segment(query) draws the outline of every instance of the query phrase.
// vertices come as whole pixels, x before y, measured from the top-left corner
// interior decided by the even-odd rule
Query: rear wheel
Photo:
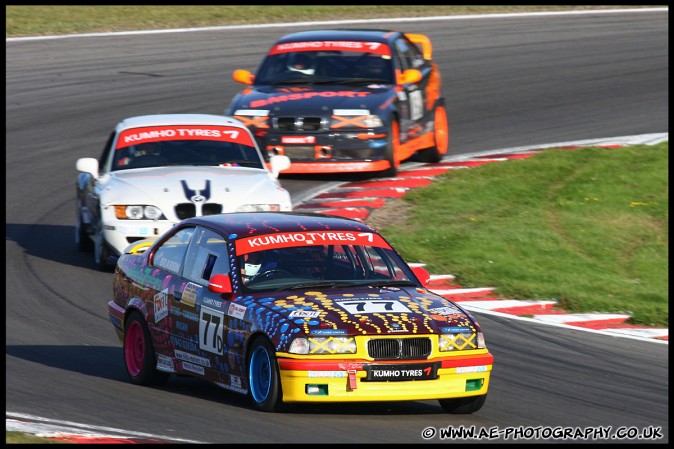
[[[386,149],[385,160],[389,162],[390,166],[389,168],[379,173],[379,177],[392,177],[396,176],[399,163],[397,157],[399,152],[400,138],[400,131],[399,124],[396,119],[392,119],[388,132],[388,140]]]
[[[449,129],[446,111],[444,106],[437,106],[434,113],[434,141],[435,143],[433,147],[422,150],[417,153],[417,160],[428,163],[435,163],[440,161],[447,152],[449,144]]]
[[[279,411],[282,407],[282,394],[278,366],[274,348],[266,338],[262,337],[258,337],[253,343],[251,347],[248,363],[249,391],[253,403],[260,411],[270,412]]]
[[[124,360],[128,376],[133,384],[142,385],[161,385],[166,383],[169,378],[170,374],[156,370],[156,357],[148,327],[141,315],[137,312],[133,312],[127,319],[125,326],[123,348]]]
[[[483,395],[479,396],[475,396],[460,398],[444,399],[440,399],[439,402],[443,409],[447,412],[453,414],[470,414],[476,412],[481,409],[485,402],[487,395]]]

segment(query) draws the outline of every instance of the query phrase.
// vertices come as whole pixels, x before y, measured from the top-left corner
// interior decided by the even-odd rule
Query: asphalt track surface
[[[662,439],[637,441],[668,443],[668,345],[613,337],[477,314],[495,361],[489,397],[481,412],[465,416],[446,415],[435,401],[308,406],[283,414],[265,414],[252,410],[246,399],[199,380],[175,377],[162,389],[135,387],[126,380],[121,349],[107,316],[106,304],[111,294],[111,274],[95,271],[91,254],[79,253],[74,244],[76,158],[98,155],[112,127],[123,117],[142,114],[190,112],[221,113],[240,86],[230,79],[235,68],[254,68],[278,35],[308,26],[296,27],[14,42],[6,42],[6,411],[212,443],[448,443],[437,435],[425,441],[422,430],[464,426],[504,432],[508,429],[611,429],[611,435],[622,427],[639,432],[659,429]],[[668,12],[607,14],[368,24],[375,28],[394,28],[429,34],[442,73],[451,129],[450,155],[537,144],[668,131]],[[297,203],[340,177],[316,179],[296,177],[281,179]],[[480,443],[504,441],[481,438]]]

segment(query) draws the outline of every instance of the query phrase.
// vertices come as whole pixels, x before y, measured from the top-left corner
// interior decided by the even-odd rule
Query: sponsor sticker
[[[157,363],[156,368],[161,371],[168,372],[175,372],[173,361],[173,359],[165,355],[157,354]]]
[[[309,370],[308,373],[308,378],[347,378],[347,371],[313,371]]]
[[[209,140],[240,143],[249,146],[254,146],[251,137],[246,131],[239,128],[233,127],[202,125],[178,125],[176,126],[151,126],[124,130],[120,134],[117,141],[116,149],[125,148],[132,145],[153,142],[180,140]]]
[[[344,244],[370,246],[386,248],[391,248],[380,235],[368,232],[338,231],[312,231],[308,232],[283,232],[239,239],[235,242],[237,254],[241,255],[249,253],[253,251],[309,245],[339,245]]]
[[[168,315],[168,287],[155,295],[153,299],[154,307],[154,311],[155,323],[157,323]]]
[[[432,380],[437,378],[438,363],[413,364],[370,365],[366,365],[365,370],[367,374],[365,381],[397,381],[420,380]]]
[[[289,314],[289,318],[318,318],[321,312],[319,311],[298,310],[294,310]]]
[[[270,55],[292,52],[311,51],[343,51],[364,52],[388,56],[392,55],[389,47],[385,44],[377,42],[355,41],[306,41],[304,42],[293,42],[276,44],[269,52]]]
[[[243,319],[247,310],[248,309],[244,306],[239,305],[232,302],[229,307],[228,311],[228,315],[234,317],[234,318]]]
[[[487,371],[487,367],[483,365],[481,366],[457,367],[456,369],[456,373],[470,373],[481,372],[485,372]]]
[[[300,144],[298,145],[307,144],[316,144],[316,136],[282,136],[280,141],[284,144]]]
[[[210,360],[206,358],[197,356],[193,354],[186,352],[178,350],[174,350],[175,358],[182,361],[196,364],[208,367],[210,367]]]
[[[185,288],[182,293],[181,303],[194,307],[198,293],[200,292],[202,288],[200,285],[190,282],[185,286]]]

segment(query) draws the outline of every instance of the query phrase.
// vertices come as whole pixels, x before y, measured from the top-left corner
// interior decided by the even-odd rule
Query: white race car
[[[94,251],[96,266],[104,271],[112,268],[117,258],[130,244],[146,238],[161,235],[184,218],[230,212],[273,211],[291,211],[292,204],[289,192],[282,188],[278,179],[279,172],[291,166],[287,156],[273,156],[265,161],[250,131],[238,120],[223,116],[203,114],[159,114],[127,118],[118,124],[108,139],[100,159],[82,158],[77,160],[77,196],[75,240],[81,251]]]

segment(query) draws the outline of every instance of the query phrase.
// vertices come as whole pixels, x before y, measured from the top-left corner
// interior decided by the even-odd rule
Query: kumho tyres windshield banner
[[[245,132],[240,129],[233,127],[214,126],[206,125],[202,126],[184,125],[175,125],[171,126],[164,126],[135,128],[122,131],[119,136],[116,147],[116,149],[124,148],[131,145],[152,142],[179,140],[208,140],[230,142],[237,143],[253,147],[254,145],[250,136]]]
[[[240,255],[263,250],[301,246],[320,245],[352,245],[380,247],[390,249],[390,247],[381,236],[367,232],[336,231],[324,232],[313,232],[291,232],[270,234],[240,239],[236,241],[236,253]]]

